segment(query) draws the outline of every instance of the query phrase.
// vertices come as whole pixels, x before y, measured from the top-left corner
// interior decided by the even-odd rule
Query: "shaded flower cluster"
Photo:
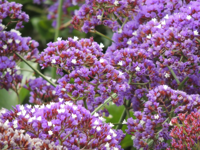
[[[79,149],[83,148],[88,149],[121,149],[120,142],[124,136],[123,132],[120,130],[116,131],[112,129],[113,125],[104,123],[103,124],[102,119],[104,118],[98,117],[98,113],[92,116],[89,111],[81,106],[77,106],[69,102],[62,103],[58,102],[59,103],[51,103],[46,105],[35,105],[33,108],[29,105],[24,106],[22,105],[18,105],[10,111],[4,109],[4,112],[1,112],[1,116],[0,119],[4,122],[10,127],[16,130],[22,130],[32,138],[39,138],[43,140],[48,140],[51,142],[55,142],[55,145],[63,146],[64,149],[68,148],[71,149]]]
[[[4,56],[0,56],[0,89],[4,89],[9,90],[10,88],[14,90],[15,91],[17,91],[19,87],[18,88],[18,84],[20,84],[22,79],[22,77],[19,73],[18,68],[15,67],[17,67],[15,62],[9,59],[8,57]]]
[[[151,90],[147,95],[148,101],[144,103],[144,111],[136,111],[134,114],[137,119],[133,120],[133,118],[129,118],[127,121],[128,127],[127,133],[133,135],[134,146],[138,149],[142,148],[147,149],[165,149],[170,146],[166,142],[171,139],[170,133],[170,129],[172,124],[171,118],[181,113],[188,113],[195,112],[199,109],[200,103],[200,97],[198,94],[188,95],[184,92],[183,91],[175,90],[172,89],[166,85],[161,85]],[[152,145],[148,143],[150,143],[155,143]]]
[[[38,78],[34,79],[30,79],[26,81],[26,85],[23,87],[30,91],[30,97],[29,102],[35,104],[39,105],[50,102],[51,101],[55,102],[58,101],[58,96],[56,94],[55,87],[51,85],[47,81],[42,78]]]

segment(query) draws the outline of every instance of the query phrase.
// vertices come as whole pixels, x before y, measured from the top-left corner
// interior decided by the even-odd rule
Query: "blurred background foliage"
[[[54,40],[55,29],[52,26],[52,20],[47,20],[48,6],[52,3],[50,0],[43,4],[38,5],[33,3],[33,0],[7,0],[10,2],[14,2],[23,4],[23,11],[29,15],[29,22],[23,24],[25,27],[19,30],[22,34],[23,38],[29,36],[33,39],[39,42],[39,51],[41,52],[47,47],[47,43],[55,41]],[[18,99],[20,99],[20,103],[23,104],[29,103],[29,91],[23,88],[21,88],[18,95],[11,90],[8,91],[4,90],[0,90],[0,108],[5,108],[10,109],[18,103]],[[72,37],[76,36],[80,38],[78,39],[84,38],[88,38],[93,37],[98,44],[103,43],[105,47],[104,48],[104,52],[111,43],[110,41],[103,37],[93,33],[84,33],[76,30],[71,26],[62,29],[59,36],[65,41],[68,37]],[[111,116],[105,118],[107,122],[117,123],[125,107],[123,106],[118,107],[114,105],[108,105],[107,108]],[[23,74],[23,80],[22,87],[25,83],[25,80],[35,74],[33,72],[25,63],[21,62],[17,64],[25,70],[20,72]],[[121,142],[122,147],[126,149],[131,149],[132,145],[131,135],[126,135],[125,139]],[[104,26],[97,26],[96,30],[105,35],[112,38],[112,31]],[[29,62],[36,68],[40,71],[47,76],[51,76],[51,68],[47,68],[43,70],[41,70],[37,63]],[[67,23],[73,16],[62,17],[62,22]],[[68,11],[79,9],[78,5],[73,7],[68,7]],[[122,130],[125,131],[126,127],[124,124]],[[13,28],[11,24],[8,29],[9,30]]]

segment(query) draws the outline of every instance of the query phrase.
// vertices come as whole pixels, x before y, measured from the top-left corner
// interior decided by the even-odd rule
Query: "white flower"
[[[163,86],[166,91],[168,88],[168,87],[169,86],[165,85]]]
[[[132,34],[132,35],[137,36],[137,31],[134,31]]]
[[[9,68],[7,68],[6,72],[10,73],[11,75],[12,70]]]
[[[3,123],[5,124],[3,125],[8,126],[9,120],[5,120],[7,121]]]
[[[126,43],[129,45],[133,44],[132,43],[132,41],[130,40]]]
[[[120,28],[118,31],[118,33],[122,33],[122,29]]]
[[[155,22],[158,20],[155,18],[153,18],[152,21]]]
[[[58,98],[60,103],[61,102],[65,99],[61,98]]]
[[[99,115],[99,114],[95,112],[93,116],[98,117]]]
[[[132,136],[131,139],[134,140],[135,138],[135,136]]]
[[[119,148],[113,147],[113,150],[119,150]]]
[[[8,39],[8,43],[12,43],[13,41],[13,39]]]
[[[3,49],[7,49],[7,45],[3,45],[2,49],[3,47]]]
[[[127,124],[127,121],[124,119],[122,123],[123,124]]]
[[[77,115],[76,114],[72,114],[72,117],[73,119],[77,117]]]
[[[65,106],[66,105],[62,104],[61,103],[60,108],[64,108]]]
[[[73,108],[75,110],[77,110],[77,106],[74,105]]]
[[[48,82],[45,84],[48,86],[50,86],[50,83]]]
[[[143,125],[145,122],[142,120],[140,120],[140,124]]]
[[[74,36],[74,39],[72,40],[77,41],[79,38],[76,36]]]
[[[57,40],[57,41],[61,41],[62,39],[62,37],[58,37]]]
[[[153,36],[150,34],[148,35],[147,36],[148,40],[149,39]]]
[[[54,59],[52,59],[51,63],[54,64],[56,63],[56,60]]]
[[[48,134],[51,135],[54,133],[52,131],[48,131]]]
[[[0,23],[0,28],[1,26],[4,30],[5,26],[6,25],[1,24]]]
[[[169,124],[171,126],[173,126],[171,122],[171,120]]]
[[[190,20],[192,17],[189,15],[187,15],[186,19]]]
[[[98,131],[102,130],[100,129],[102,128],[98,126],[96,129]]]
[[[22,34],[18,31],[14,29],[12,29],[10,31],[15,33],[19,36]]]
[[[106,149],[107,148],[110,148],[110,146],[108,142],[105,144]]]
[[[168,19],[169,19],[169,15],[168,14],[163,18]]]
[[[103,63],[104,61],[105,60],[101,58],[100,61],[100,63]]]
[[[101,17],[103,16],[99,15],[98,14],[97,19],[101,20],[103,18]]]
[[[158,139],[161,143],[162,141],[163,143],[164,139],[163,137],[159,137]]]
[[[111,128],[114,127],[114,126],[111,122],[109,125]]]
[[[28,119],[29,117],[30,119],[30,115],[28,114],[24,117]]]
[[[167,72],[165,75],[165,78],[169,78],[170,76],[169,72],[168,74]]]
[[[96,120],[95,119],[94,125],[98,125],[100,123]]]
[[[35,112],[35,108],[31,109],[31,112],[34,113]]]
[[[161,24],[160,24],[155,27],[160,28],[161,28]]]
[[[13,125],[14,128],[17,128],[18,127],[17,123],[19,122],[16,120],[14,120]]]
[[[39,121],[43,120],[42,119],[40,115],[37,119]]]
[[[119,76],[122,76],[123,74],[120,70],[119,72]]]
[[[162,21],[161,22],[162,25],[166,25],[166,21],[164,20]]]
[[[52,94],[55,95],[56,93],[55,89],[54,91],[53,89]]]
[[[48,126],[52,126],[52,122],[48,122]]]
[[[102,43],[100,43],[100,48],[104,48],[104,44]]]
[[[15,42],[17,44],[21,43],[20,42],[20,40],[16,39]]]
[[[66,91],[66,89],[64,88],[62,88],[61,91]]]
[[[158,119],[159,117],[159,115],[157,114],[153,116],[155,117],[153,118]]]
[[[106,121],[107,120],[102,117],[99,117],[99,119],[103,122],[104,122]]]
[[[117,0],[115,0],[114,4],[116,7],[119,3]]]
[[[109,135],[108,134],[106,138],[109,140],[111,139],[111,136]]]
[[[122,66],[123,64],[122,60],[121,62],[120,60],[117,65],[118,65]]]
[[[75,64],[77,63],[76,59],[72,59],[71,61],[74,65]]]
[[[194,35],[198,35],[198,31],[196,29],[194,32]]]
[[[140,67],[138,66],[134,69],[138,72],[140,71]]]

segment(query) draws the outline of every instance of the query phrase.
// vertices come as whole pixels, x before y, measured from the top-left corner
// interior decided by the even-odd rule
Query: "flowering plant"
[[[48,19],[53,19],[53,27],[55,27],[55,41],[48,43],[45,49],[41,51],[39,43],[29,37],[23,37],[18,30],[24,27],[22,22],[28,22],[29,16],[22,9],[22,4],[0,0],[0,89],[13,90],[18,96],[18,104],[11,109],[1,108],[0,113],[0,149],[70,149],[74,150],[81,149],[92,149],[113,150],[133,148],[138,149],[165,149],[169,150],[186,149],[199,149],[200,99],[200,55],[199,51],[200,47],[200,0],[128,0],[120,1],[116,0],[106,1],[86,0],[88,1],[52,0],[52,4],[48,5],[46,0],[33,0],[38,4],[42,3],[49,7]],[[71,23],[75,31],[78,30],[87,33],[95,33],[112,42],[110,46],[105,47],[103,43],[98,44],[93,37],[80,39],[76,36],[65,39],[59,37],[60,30],[67,28]],[[25,75],[19,70],[23,69],[16,65],[20,62],[24,62],[36,73],[31,77],[22,77]],[[29,103],[22,104],[19,92],[22,88],[30,91]],[[53,76],[49,77],[36,69],[30,62],[38,63],[42,70],[50,67]],[[97,30],[99,25],[103,25],[108,30],[113,32],[112,39]],[[108,118],[112,115],[111,107],[117,110],[123,108],[122,112],[116,115],[118,122],[114,122]],[[63,9],[63,17],[73,17],[68,22],[64,23],[61,17]],[[124,140],[131,141],[131,144],[123,144]],[[80,10],[72,10],[75,5]],[[11,24],[16,26],[10,29]]]

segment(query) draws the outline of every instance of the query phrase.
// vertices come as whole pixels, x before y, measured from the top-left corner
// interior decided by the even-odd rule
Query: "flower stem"
[[[172,69],[168,66],[167,66],[172,75],[176,81],[179,86],[180,82],[177,77],[173,70],[174,69]]]
[[[55,84],[48,79],[40,72],[36,69],[30,64],[28,64],[30,63],[26,61],[21,55],[16,52],[14,53],[23,60],[28,66],[38,74],[44,79],[48,82],[55,87],[56,87],[56,84]]]
[[[115,93],[114,92],[111,96],[106,99],[104,103],[98,106],[91,114],[92,115],[94,115],[94,113],[100,110],[103,106],[111,101],[112,101],[112,99],[117,97],[117,94]]]
[[[57,39],[59,36],[59,34],[61,22],[62,8],[63,0],[59,0],[59,4],[57,14],[57,23],[56,21],[57,24],[55,32],[54,41],[54,42],[58,40]],[[56,78],[56,68],[52,68],[51,72],[51,76],[52,78]]]
[[[91,33],[95,33],[111,41],[112,42],[114,42],[112,39],[105,35],[95,30],[90,30]]]

